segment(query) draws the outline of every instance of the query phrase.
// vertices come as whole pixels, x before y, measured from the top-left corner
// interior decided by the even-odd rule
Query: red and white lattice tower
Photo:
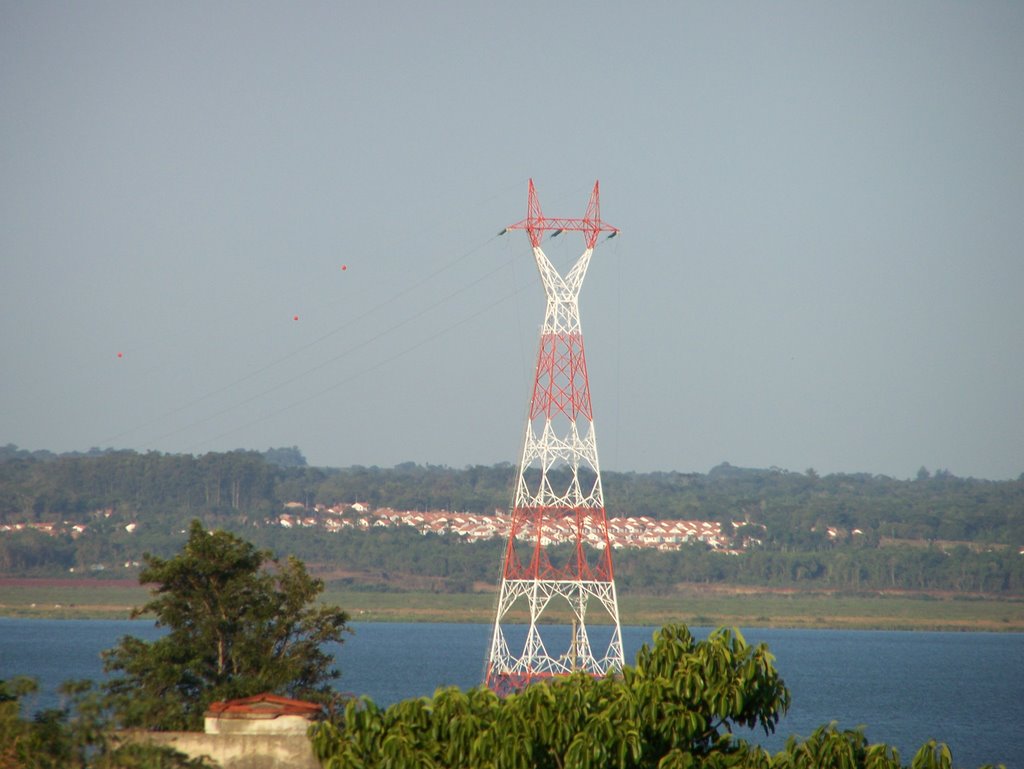
[[[598,676],[621,669],[623,662],[621,632],[578,303],[579,294],[597,239],[603,231],[614,237],[619,231],[600,220],[599,186],[596,182],[583,219],[556,219],[543,216],[532,179],[529,184],[528,218],[506,229],[527,231],[547,298],[529,414],[514,496],[513,509],[486,673],[486,684],[501,695],[518,690],[538,679],[582,670]],[[553,237],[572,230],[584,233],[585,250],[565,276],[560,274],[540,247],[545,233],[551,231]],[[529,618],[528,626],[510,620],[523,609]],[[587,612],[592,602],[600,613],[596,622]]]

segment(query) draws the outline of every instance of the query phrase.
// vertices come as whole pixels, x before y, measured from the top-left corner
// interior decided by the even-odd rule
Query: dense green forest
[[[470,590],[475,582],[494,582],[502,547],[500,541],[469,543],[410,530],[350,531],[327,535],[321,530],[289,530],[267,525],[291,501],[307,507],[357,502],[400,510],[445,510],[489,514],[508,507],[516,468],[509,464],[455,468],[407,463],[396,467],[310,468],[297,447],[191,455],[94,450],[83,454],[28,452],[11,445],[0,448],[0,523],[85,523],[85,533],[48,535],[34,530],[0,532],[0,573],[37,574],[119,567],[140,560],[143,552],[167,555],[180,546],[190,519],[244,533],[262,546],[330,568],[378,576],[382,585],[390,574],[418,575],[442,590]],[[662,592],[683,581],[828,587],[848,590],[899,589],[999,593],[1024,591],[1024,481],[987,481],[922,470],[911,481],[864,474],[819,474],[739,468],[723,464],[706,473],[602,473],[608,515],[719,521],[737,542],[754,535],[759,543],[737,556],[693,546],[674,552],[623,549],[615,554],[616,576],[623,589]]]

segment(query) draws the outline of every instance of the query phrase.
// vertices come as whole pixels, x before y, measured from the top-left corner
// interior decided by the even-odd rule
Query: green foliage
[[[77,455],[25,456],[8,448],[7,452],[0,452],[0,518],[16,515],[30,520],[51,521],[71,517],[79,521],[96,511],[120,511],[134,513],[192,515],[201,512],[228,515],[242,511],[253,512],[263,509],[268,512],[275,507],[274,485],[287,471],[271,463],[262,455],[253,451],[213,452],[200,456],[162,454],[158,452],[111,451]],[[302,473],[301,467],[290,472]]]
[[[342,642],[349,616],[338,608],[313,605],[324,584],[308,575],[303,563],[293,558],[282,564],[235,535],[222,531],[207,532],[199,521],[193,521],[184,550],[170,560],[148,555],[139,582],[155,585],[153,599],[134,614],[155,614],[157,625],[168,629],[167,635],[150,643],[128,635],[115,648],[104,653],[105,669],[120,675],[107,682],[108,702],[121,726],[166,730],[200,728],[205,710],[212,702],[270,692],[324,702],[335,698],[329,683],[340,674],[330,667],[334,660],[322,648],[326,642]]]
[[[348,704],[343,724],[319,723],[309,729],[314,751],[325,769],[469,769],[765,769],[905,769],[896,750],[884,744],[869,744],[862,731],[839,731],[834,723],[820,728],[804,741],[792,737],[776,756],[733,735],[735,726],[759,727],[771,734],[789,706],[790,696],[765,645],[749,646],[737,631],[720,629],[704,641],[696,642],[685,626],[667,626],[655,635],[653,646],[641,648],[635,663],[617,675],[599,679],[581,674],[547,680],[502,700],[482,686],[464,692],[456,688],[438,690],[432,698],[410,699],[382,710],[367,698]],[[909,769],[952,769],[952,757],[946,745],[929,741],[914,756]]]
[[[270,449],[262,453],[242,450],[198,456],[94,450],[86,454],[29,453],[11,445],[0,447],[0,518],[54,520],[108,509],[150,515],[249,517],[261,511],[275,511],[282,502],[324,503],[359,502],[402,510],[437,509],[483,513],[508,506],[516,469],[509,463],[461,468],[406,463],[390,468],[356,466],[342,469],[309,469],[298,447]],[[640,473],[604,471],[602,477],[607,509],[611,515],[713,520],[765,526],[766,543],[780,548],[830,549],[841,543],[823,536],[822,525],[863,530],[865,541],[877,545],[882,538],[1024,544],[1024,522],[1018,514],[1024,502],[1024,476],[1011,482],[957,477],[943,470],[906,481],[879,475],[795,473],[777,469],[745,469],[723,464],[705,474],[670,472]]]
[[[262,546],[290,553],[309,563],[336,564],[353,571],[360,570],[382,578],[394,574],[441,578],[435,582],[443,583],[449,592],[465,592],[474,581],[494,582],[504,549],[504,542],[498,539],[467,543],[456,537],[431,534],[424,535],[409,527],[363,530],[350,529],[326,535],[321,531],[305,529],[264,529],[247,532],[247,536]]]
[[[12,573],[31,574],[44,573],[55,568],[65,571],[76,563],[75,548],[68,537],[53,537],[39,531],[29,529],[0,535],[0,573]]]
[[[268,463],[282,467],[307,467],[307,461],[298,447],[294,446],[290,447],[270,448],[262,454]]]
[[[789,695],[765,645],[748,646],[738,632],[722,630],[697,643],[684,626],[668,626],[655,636],[653,647],[643,647],[634,666],[622,670],[622,675],[599,678],[578,674],[541,683],[502,700],[484,687],[464,692],[454,688],[439,690],[432,699],[407,700],[383,711],[366,698],[347,707],[344,728],[327,723],[311,727],[314,749],[326,769],[388,767],[535,767],[557,769],[598,767],[723,766],[760,752],[732,735],[733,726],[760,726],[770,734],[789,705]]]
[[[60,692],[70,698],[71,706],[42,711],[29,721],[21,716],[21,699],[36,690],[36,681],[25,678],[18,678],[7,682],[0,680],[0,769],[210,769],[210,763],[200,759],[191,759],[169,747],[116,742],[111,738],[99,699],[90,682],[83,681],[66,682]]]
[[[439,577],[447,590],[465,590],[474,580],[494,580],[500,542],[449,547],[450,537],[416,539],[414,532],[352,532],[324,537],[322,532],[253,528],[281,511],[284,502],[321,503],[358,502],[401,510],[448,510],[489,514],[509,504],[516,469],[510,464],[456,468],[408,463],[393,467],[309,468],[297,447],[207,454],[200,456],[96,450],[74,456],[27,452],[0,446],[0,520],[45,522],[74,521],[89,525],[81,537],[46,537],[38,532],[0,533],[0,573],[33,575],[78,572],[139,561],[143,552],[169,557],[182,545],[188,520],[200,516],[206,524],[260,538],[260,546],[313,561],[341,563],[345,568]],[[956,477],[944,469],[906,480],[863,474],[825,475],[739,468],[723,464],[706,473],[602,473],[608,515],[717,520],[726,536],[751,548],[739,557],[696,547],[673,553],[622,550],[616,553],[616,572],[622,591],[667,592],[678,582],[714,582],[859,590],[901,589],[1016,594],[1024,592],[1024,559],[1017,553],[1024,544],[1024,480],[994,481]]]
[[[828,725],[820,727],[805,741],[792,737],[787,741],[785,750],[778,753],[768,765],[773,769],[903,769],[899,751],[887,744],[870,744],[861,729],[840,731],[834,722]],[[931,740],[920,747],[909,764],[910,769],[953,769],[953,758],[948,745]]]

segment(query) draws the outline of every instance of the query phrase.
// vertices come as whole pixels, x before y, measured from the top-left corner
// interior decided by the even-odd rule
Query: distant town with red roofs
[[[365,531],[409,526],[424,535],[452,536],[466,542],[508,538],[511,517],[499,510],[491,515],[464,512],[436,511],[399,511],[386,507],[374,509],[364,503],[306,506],[299,502],[288,502],[281,513],[254,525],[277,526],[288,529],[313,528],[336,533],[351,530]],[[678,550],[687,545],[701,543],[713,550],[737,555],[749,546],[761,542],[746,535],[740,543],[722,532],[722,524],[716,521],[657,519],[648,516],[608,517],[608,542],[613,549],[635,548],[639,549]],[[89,523],[63,521],[59,522],[25,522],[0,524],[0,533],[32,529],[52,536],[69,535],[75,540],[88,530]],[[547,524],[541,542],[543,546],[575,541],[575,521],[571,515]],[[602,550],[605,545],[601,533],[594,528],[584,533],[585,543]],[[145,523],[132,519],[122,526],[127,533],[132,534]],[[527,525],[518,535],[522,540],[533,540],[532,526]],[[109,509],[95,512],[91,517],[111,518],[115,511]],[[745,522],[734,522],[736,528]]]
[[[286,528],[321,528],[333,532],[384,528],[411,527],[423,534],[456,536],[465,541],[472,542],[497,538],[504,539],[508,536],[511,519],[509,515],[498,512],[492,515],[442,511],[397,511],[387,507],[371,510],[367,505],[359,503],[329,506],[319,505],[310,510],[300,503],[287,503],[285,512],[278,517],[277,524]],[[608,539],[612,549],[645,548],[663,550],[677,550],[688,544],[703,543],[712,549],[724,552],[733,552],[731,538],[723,535],[721,523],[713,521],[656,519],[645,516],[640,517],[608,517]],[[544,546],[575,541],[575,521],[570,515],[560,521],[550,522],[540,543]],[[603,536],[596,529],[585,533],[585,542],[598,549],[604,548]],[[518,535],[524,539],[532,539],[532,531],[528,527]]]

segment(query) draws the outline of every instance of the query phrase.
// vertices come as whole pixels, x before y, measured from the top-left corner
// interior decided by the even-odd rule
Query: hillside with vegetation
[[[470,591],[494,582],[503,548],[498,538],[472,542],[446,532],[424,533],[408,526],[343,529],[326,533],[320,525],[281,526],[282,516],[289,512],[314,525],[323,510],[443,511],[488,516],[507,510],[516,469],[510,464],[456,468],[408,463],[393,467],[314,468],[309,466],[297,448],[209,453],[201,456],[95,450],[80,454],[31,453],[10,445],[0,449],[0,574],[23,576],[133,576],[145,552],[165,556],[181,547],[190,519],[238,532],[274,552],[298,556],[334,578],[381,587],[403,582],[446,591]],[[602,473],[608,517],[715,522],[725,541],[721,549],[700,541],[664,550],[626,547],[615,552],[616,576],[622,590],[664,594],[683,582],[847,590],[949,591],[965,594],[1024,594],[1024,475],[1014,481],[989,481],[924,470],[908,481],[869,474],[830,474],[739,468],[724,463],[706,473]]]

